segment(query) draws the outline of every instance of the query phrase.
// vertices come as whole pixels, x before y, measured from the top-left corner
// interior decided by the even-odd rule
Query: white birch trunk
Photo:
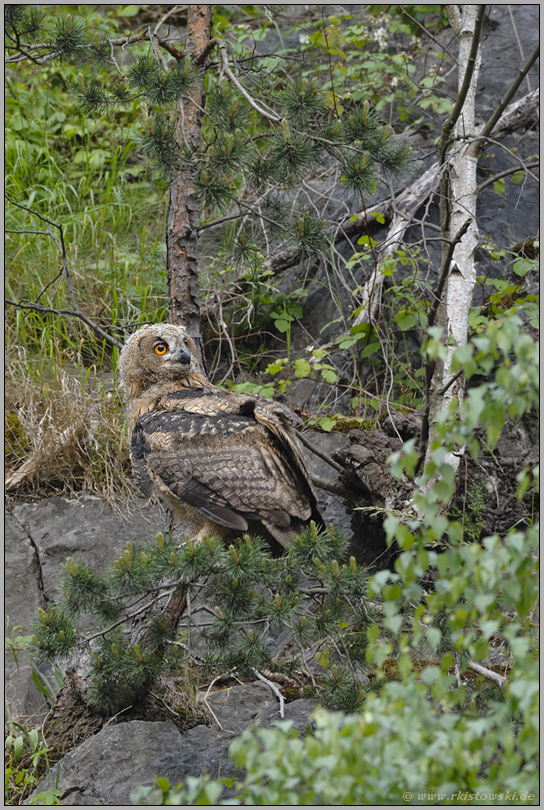
[[[430,433],[427,448],[427,459],[433,442],[435,418],[438,410],[447,408],[454,395],[461,401],[463,397],[462,377],[444,393],[440,393],[452,376],[451,366],[453,354],[456,348],[467,343],[468,333],[468,317],[476,282],[475,255],[479,237],[476,216],[477,188],[477,149],[474,141],[475,125],[475,98],[481,60],[479,48],[474,69],[464,106],[454,131],[454,145],[449,159],[450,187],[450,211],[449,238],[453,239],[467,220],[472,219],[469,229],[455,248],[451,262],[444,295],[443,318],[447,355],[443,364],[437,364],[431,393]],[[479,5],[472,5],[447,6],[450,23],[459,40],[458,71],[458,87],[460,92],[466,71],[472,44]],[[460,455],[448,454],[446,461],[457,471],[460,461]]]

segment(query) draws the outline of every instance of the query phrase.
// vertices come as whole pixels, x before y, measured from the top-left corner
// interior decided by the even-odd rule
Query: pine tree
[[[297,537],[286,555],[275,558],[263,540],[245,535],[226,547],[215,538],[181,547],[169,536],[160,535],[140,548],[129,543],[102,577],[83,562],[67,559],[61,584],[62,599],[39,611],[33,631],[37,658],[55,660],[86,656],[90,675],[85,679],[84,701],[101,713],[113,713],[141,699],[161,676],[178,671],[186,660],[194,661],[204,676],[237,672],[241,678],[252,678],[261,670],[275,670],[289,676],[306,667],[306,656],[313,655],[321,665],[323,674],[307,690],[333,709],[354,709],[362,696],[362,685],[356,669],[364,660],[368,627],[374,620],[366,595],[366,572],[351,558],[345,564],[346,541],[331,528],[320,532],[313,523]],[[169,597],[181,589],[194,605],[203,600],[214,618],[199,640],[199,654],[186,634],[169,621]],[[273,632],[287,628],[297,651],[290,661],[275,662],[272,647]],[[82,630],[92,622],[92,631]]]
[[[151,28],[130,36],[106,38],[86,30],[83,22],[69,16],[52,19],[32,6],[5,6],[5,27],[8,62],[29,59],[41,65],[52,59],[62,61],[77,60],[82,69],[75,90],[82,113],[105,114],[115,106],[141,102],[142,126],[137,147],[170,182],[170,202],[167,227],[167,260],[170,321],[184,324],[200,346],[200,312],[197,257],[198,231],[202,215],[212,219],[225,215],[245,221],[232,239],[230,259],[240,268],[253,267],[266,250],[257,227],[261,219],[273,224],[281,239],[295,251],[296,260],[323,255],[331,242],[325,223],[311,211],[292,208],[293,193],[311,169],[325,165],[338,165],[344,185],[361,196],[373,191],[380,179],[398,175],[406,165],[409,149],[394,142],[392,127],[382,123],[367,103],[351,105],[340,115],[336,104],[331,104],[331,93],[320,87],[315,77],[281,77],[262,68],[258,55],[233,66],[226,41],[218,37],[210,38],[212,6],[188,5],[187,38],[183,51],[169,39],[151,33]],[[122,58],[130,50],[130,62]]]

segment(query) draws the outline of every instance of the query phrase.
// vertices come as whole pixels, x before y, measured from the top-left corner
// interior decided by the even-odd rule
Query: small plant
[[[15,733],[9,733],[5,740],[5,805],[20,805],[37,786],[43,775],[44,770],[49,768],[48,754],[49,750],[40,738],[39,732],[35,729],[28,730],[18,723],[10,720],[9,724]],[[61,791],[54,790],[44,791],[35,796],[30,804],[37,805],[61,805],[60,799]]]
[[[18,670],[19,668],[19,659],[20,655],[33,646],[32,636],[18,634],[18,632],[25,629],[21,626],[10,626],[10,620],[6,615],[5,620],[5,651],[11,653]]]

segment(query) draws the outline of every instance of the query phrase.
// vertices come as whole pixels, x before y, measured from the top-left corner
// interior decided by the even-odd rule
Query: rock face
[[[37,553],[27,533],[21,525],[8,511],[5,516],[4,532],[5,542],[5,615],[9,621],[8,632],[9,637],[28,633],[33,615],[44,602],[40,568]],[[19,655],[17,659],[8,650],[5,657],[5,701],[9,716],[16,718],[33,717],[42,711],[44,697],[32,681],[32,667]]]
[[[90,496],[83,496],[74,500],[59,497],[15,506],[5,517],[6,579],[5,612],[11,626],[22,627],[16,634],[29,634],[36,610],[58,597],[58,581],[62,565],[69,556],[80,558],[101,571],[129,541],[140,542],[151,538],[164,529],[165,519],[157,507],[142,503],[124,506],[124,514],[118,513],[101,498]],[[6,657],[6,693],[8,714],[13,719],[31,719],[38,723],[50,709],[32,679],[32,667],[22,661],[17,663],[9,652]],[[52,681],[52,668],[45,665],[43,672]]]
[[[166,777],[173,787],[188,776],[200,776],[203,772],[214,778],[239,775],[228,761],[228,750],[234,736],[253,723],[268,726],[280,718],[277,699],[266,685],[258,682],[215,691],[207,697],[207,702],[218,722],[211,726],[201,725],[181,734],[173,722],[158,722],[132,721],[105,728],[68,753],[51,771],[33,795],[55,787],[65,796],[63,803],[78,806],[96,805],[113,806],[131,805],[130,794],[138,786],[155,784],[155,776]],[[297,700],[285,706],[285,719],[292,720],[297,731],[303,731],[313,707],[311,701]]]

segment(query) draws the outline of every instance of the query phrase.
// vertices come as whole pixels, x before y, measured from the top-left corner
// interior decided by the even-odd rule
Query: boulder
[[[200,725],[182,734],[172,721],[150,722],[135,720],[104,728],[64,756],[55,766],[26,803],[30,804],[36,795],[46,790],[58,789],[64,797],[63,803],[75,806],[97,805],[112,806],[131,806],[130,794],[138,786],[155,785],[155,776],[166,777],[173,787],[188,776],[200,776],[203,772],[212,778],[242,776],[229,762],[228,750],[233,737],[252,724],[268,726],[280,719],[277,700],[271,690],[263,683],[257,682],[223,689],[219,688],[206,695],[206,702],[217,721],[211,726]],[[292,720],[297,731],[302,732],[307,723],[314,704],[301,699],[285,705],[285,719]]]
[[[87,495],[74,499],[55,497],[32,503],[23,503],[15,506],[5,515],[5,572],[6,578],[5,611],[10,627],[18,627],[16,635],[30,634],[34,614],[49,601],[57,599],[61,567],[68,556],[80,559],[102,571],[127,542],[142,542],[165,530],[165,518],[158,507],[141,500],[137,503],[127,503],[115,510],[102,498]],[[21,653],[15,659],[12,652],[8,652],[6,659],[6,696],[7,714],[10,719],[40,723],[51,706],[33,681],[33,669]],[[54,688],[53,668],[45,663],[40,669]]]

